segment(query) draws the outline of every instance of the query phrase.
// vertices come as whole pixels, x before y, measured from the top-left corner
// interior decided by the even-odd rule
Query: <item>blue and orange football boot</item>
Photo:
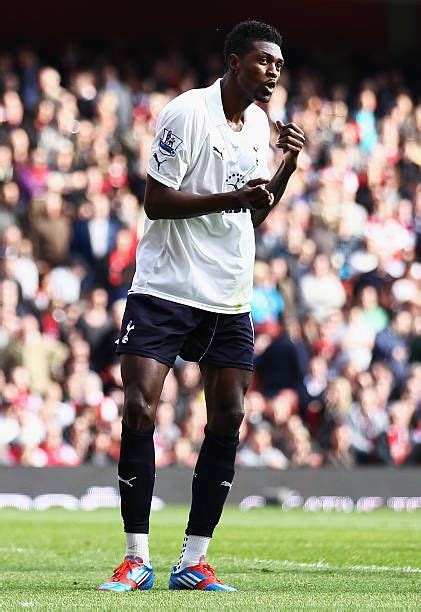
[[[98,588],[99,591],[122,592],[127,592],[137,590],[148,590],[152,588],[154,579],[153,571],[152,567],[147,566],[140,557],[132,556],[126,556],[125,560],[114,571],[113,575],[110,580],[101,584]]]
[[[193,566],[189,566],[177,572],[175,565],[170,577],[169,588],[175,590],[196,590],[237,592],[235,588],[224,584],[216,577],[214,569],[209,565],[205,563],[205,558],[202,554],[198,565]]]

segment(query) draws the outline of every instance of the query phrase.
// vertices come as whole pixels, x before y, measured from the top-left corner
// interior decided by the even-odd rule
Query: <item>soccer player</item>
[[[156,409],[165,378],[177,356],[199,363],[204,382],[207,416],[204,439],[193,475],[191,507],[180,558],[170,576],[169,589],[189,589],[231,591],[236,589],[222,583],[206,560],[206,552],[233,481],[239,428],[243,417],[243,402],[253,369],[253,329],[250,312],[254,258],[254,228],[262,222],[281,198],[305,140],[303,132],[297,125],[277,123],[279,134],[276,145],[284,151],[284,160],[270,180],[267,164],[270,131],[266,113],[253,102],[268,103],[284,63],[281,48],[281,36],[275,28],[257,21],[240,22],[228,35],[225,44],[226,73],[210,87],[188,91],[172,100],[161,112],[148,166],[147,184],[144,204],[147,217],[144,234],[138,246],[136,271],[128,297],[117,350],[122,356],[122,379],[125,386],[120,460],[118,468],[122,515],[127,544],[125,561],[115,569],[112,579],[100,585],[99,590],[124,591],[152,588],[153,579],[148,540],[150,510],[155,476],[153,435]]]

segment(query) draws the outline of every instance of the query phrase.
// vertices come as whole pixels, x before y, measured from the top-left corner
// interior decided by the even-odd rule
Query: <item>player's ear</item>
[[[231,53],[228,58],[228,64],[229,70],[235,74],[239,73],[240,62],[240,58],[237,54],[233,53]]]

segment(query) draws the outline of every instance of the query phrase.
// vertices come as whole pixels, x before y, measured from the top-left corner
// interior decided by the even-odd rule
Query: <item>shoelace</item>
[[[208,577],[213,579],[216,583],[221,584],[223,583],[216,577],[214,568],[212,568],[209,564],[205,564],[201,563],[198,567],[199,567],[201,572],[205,573]]]
[[[138,564],[134,562],[129,559],[126,559],[114,570],[113,575],[110,581],[113,582],[119,582],[122,575],[127,571],[132,571],[133,568]]]

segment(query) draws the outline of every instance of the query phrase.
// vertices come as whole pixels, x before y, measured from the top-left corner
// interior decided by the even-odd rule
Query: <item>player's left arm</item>
[[[276,122],[279,133],[276,145],[277,148],[281,148],[285,153],[283,161],[275,174],[266,186],[266,190],[270,192],[275,196],[272,204],[264,208],[252,211],[252,221],[255,228],[261,224],[274,207],[280,200],[285,190],[290,177],[297,167],[297,157],[304,145],[305,141],[304,132],[294,123],[283,124],[280,120]]]

